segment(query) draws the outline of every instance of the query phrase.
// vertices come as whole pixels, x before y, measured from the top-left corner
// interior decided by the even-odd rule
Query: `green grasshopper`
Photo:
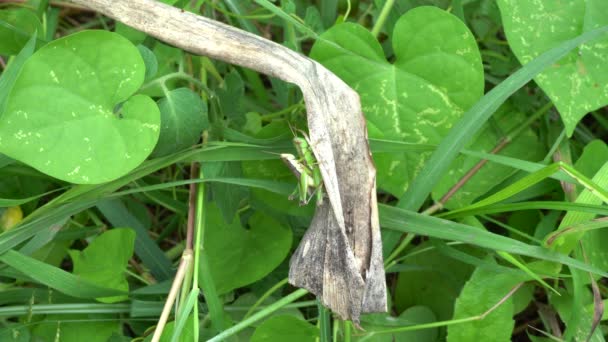
[[[292,194],[289,198],[291,200],[298,197],[300,205],[307,205],[312,198],[316,193],[317,205],[322,204],[324,195],[322,189],[322,179],[319,167],[311,148],[308,137],[302,131],[303,137],[294,137],[293,142],[297,152],[298,158],[291,154],[285,153],[279,155],[298,180],[298,185]]]

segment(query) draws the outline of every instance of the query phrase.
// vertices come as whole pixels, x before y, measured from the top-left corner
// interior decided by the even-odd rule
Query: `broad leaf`
[[[453,304],[466,280],[473,270],[472,266],[442,254],[436,249],[432,249],[432,243],[428,242],[420,245],[410,252],[411,256],[406,257],[402,265],[408,269],[399,273],[395,294],[395,306],[399,312],[414,306],[426,306],[432,310],[438,320],[446,320],[452,317]]]
[[[116,34],[104,31],[84,31],[54,41],[39,50],[26,61],[7,100],[5,110],[0,121],[0,152],[25,163],[56,178],[75,183],[100,183],[120,177],[138,166],[151,152],[158,138],[160,125],[158,108],[151,98],[141,95],[131,96],[142,84],[145,70],[142,58],[137,49],[125,39]]]
[[[163,156],[189,147],[197,143],[201,136],[202,131],[208,127],[207,106],[201,97],[188,88],[178,88],[167,93],[165,97],[158,102],[161,118],[161,127],[159,140],[153,152],[153,157]]]
[[[230,225],[224,221],[220,212],[214,204],[210,203],[206,208],[205,250],[209,261],[210,271],[218,293],[226,293],[232,290],[252,283],[262,278],[272,271],[286,258],[291,246],[292,238],[291,230],[281,225],[273,219],[258,212],[254,213],[249,219],[247,229],[241,225],[241,220],[237,215]]]
[[[102,286],[127,292],[129,287],[126,277],[126,269],[128,261],[133,255],[135,237],[135,233],[130,229],[123,228],[121,229],[112,229],[100,235],[88,246],[82,251],[70,250],[69,253],[73,262],[73,274],[77,275],[81,278]],[[101,301],[110,303],[128,299],[127,295],[114,297],[96,298]]]
[[[235,215],[249,195],[249,188],[232,184],[218,182],[207,185],[214,202],[223,215],[224,221],[231,223]],[[204,174],[206,178],[223,178],[243,179],[241,163],[236,161],[230,162],[208,162],[201,165]]]
[[[568,290],[563,289],[559,296],[552,294],[549,297],[549,302],[555,309],[559,315],[560,320],[565,324],[564,340],[567,341],[605,342],[601,328],[596,329],[592,335],[590,334],[594,314],[592,293],[588,286],[581,283],[577,284],[575,283],[588,280],[588,274],[575,270],[573,276],[580,279],[568,283]]]
[[[436,321],[436,317],[432,310],[424,306],[413,306],[404,311],[397,317],[393,317],[387,314],[373,314],[362,317],[363,322],[362,326],[365,330],[365,335],[355,340],[361,342],[391,342],[395,341],[406,342],[434,342],[438,341],[438,328],[430,328],[403,332],[385,333],[381,333],[382,330],[401,327],[414,326],[422,324],[432,323]]]
[[[311,56],[329,68],[359,93],[370,137],[423,144],[437,144],[461,116],[483,93],[483,72],[480,55],[474,37],[460,19],[435,7],[419,7],[408,12],[396,23],[392,42],[396,59],[394,63],[388,62],[378,41],[363,27],[350,23],[335,26],[323,34],[313,47]],[[409,182],[420,170],[429,154],[413,153],[375,153],[374,158],[378,171],[378,186],[399,197],[405,191]]]
[[[499,2],[506,35],[512,50],[520,61],[524,65],[542,53],[565,41],[576,37],[583,33],[608,24],[608,2],[604,0],[591,0],[561,1],[557,0],[543,1],[541,6],[537,2],[525,0],[500,0]],[[581,45],[558,62],[537,76],[535,80],[551,99],[559,111],[569,136],[573,133],[575,126],[585,114],[608,104],[608,37],[604,36],[599,40],[595,40]]]
[[[318,328],[303,320],[290,315],[283,315],[270,318],[260,325],[255,331],[251,339],[252,342],[270,342],[279,341],[302,342],[313,342],[319,339],[319,330]]]
[[[110,337],[115,333],[120,332],[121,328],[120,322],[106,319],[102,316],[94,317],[87,315],[50,315],[45,317],[45,320],[35,326],[32,333],[36,338],[31,341],[46,341],[79,342],[84,341],[91,342],[107,342]]]
[[[513,288],[522,282],[528,280],[529,276],[521,272],[498,272],[484,268],[477,268],[463,289],[456,302],[455,307],[454,319],[461,319],[481,315],[505,298]],[[483,319],[467,323],[448,325],[448,342],[489,341],[510,341],[514,324],[513,318],[514,312],[513,300],[510,296]]]

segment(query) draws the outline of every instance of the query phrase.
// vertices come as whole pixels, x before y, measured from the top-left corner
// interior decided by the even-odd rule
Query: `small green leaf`
[[[462,319],[481,315],[505,298],[514,287],[520,283],[526,281],[529,277],[521,272],[496,272],[482,267],[476,269],[470,279],[465,285],[456,302],[455,307],[454,319]],[[510,296],[483,319],[461,324],[448,325],[448,342],[489,341],[510,341],[514,324],[513,318],[514,312],[513,300]]]
[[[563,337],[565,341],[577,341],[604,342],[605,340],[602,333],[602,329],[598,327],[590,337],[590,335],[594,312],[593,311],[593,299],[591,291],[588,286],[581,284],[578,285],[568,282],[568,290],[564,289],[559,296],[551,294],[549,297],[549,302],[556,310],[561,320],[566,326]],[[588,275],[584,272],[575,271],[574,277],[579,277],[578,281],[588,281]]]
[[[422,305],[431,309],[440,321],[452,318],[453,303],[465,282],[473,270],[472,266],[445,255],[436,249],[432,249],[432,243],[427,242],[415,248],[405,260],[404,265],[412,269],[399,273],[395,294],[395,305],[399,312],[414,306]]]
[[[143,264],[157,280],[161,281],[173,277],[174,269],[168,257],[149,234],[149,226],[146,226],[144,221],[135,215],[138,211],[127,206],[128,201],[124,201],[119,199],[109,199],[97,202],[97,207],[109,222],[116,227],[128,227],[132,229],[136,232],[136,241],[134,251]]]
[[[305,321],[290,315],[273,316],[262,323],[255,331],[251,339],[252,342],[273,342],[278,341],[301,342],[313,342],[319,339],[319,332],[318,328],[310,324]]]
[[[6,108],[0,121],[0,152],[25,163],[51,176],[74,183],[101,183],[120,177],[138,166],[151,152],[158,138],[160,124],[158,108],[151,98],[141,95],[131,96],[142,84],[145,70],[141,55],[131,43],[117,34],[104,31],[83,31],[54,41],[39,50],[26,61],[7,100]]]
[[[165,97],[158,102],[161,118],[161,124],[160,137],[152,155],[156,157],[167,155],[187,148],[197,143],[201,136],[202,131],[207,128],[209,124],[207,116],[207,104],[202,100],[200,96],[187,88],[178,88],[167,93]]]
[[[81,278],[102,286],[123,291],[128,292],[129,286],[126,277],[126,269],[128,261],[132,256],[134,247],[135,235],[134,231],[130,229],[124,228],[119,229],[115,228],[108,231],[100,235],[88,246],[83,251],[71,250],[69,252],[73,262],[73,274],[77,275]],[[96,298],[102,302],[111,303],[128,299],[128,296],[118,296],[114,297]]]
[[[404,14],[395,25],[392,43],[396,59],[393,65],[388,62],[378,41],[362,26],[350,23],[335,26],[323,34],[313,47],[310,55],[334,72],[359,93],[366,118],[370,137],[422,144],[438,144],[467,108],[473,105],[483,93],[483,72],[480,55],[474,37],[460,19],[436,7],[418,7]],[[378,170],[378,186],[398,196],[404,193],[410,181],[421,169],[430,153],[375,153],[374,157]]]
[[[249,218],[247,230],[242,226],[238,215],[230,225],[224,221],[220,212],[214,204],[210,203],[206,209],[205,249],[208,256],[210,269],[218,293],[221,294],[252,283],[262,278],[272,271],[286,258],[291,246],[292,238],[291,230],[281,225],[276,221],[258,211]]]
[[[505,31],[510,47],[520,61],[524,65],[542,53],[560,44],[581,34],[608,24],[608,4],[605,0],[543,1],[542,6],[536,2],[524,0],[501,0],[498,2],[501,12]],[[573,133],[576,125],[585,114],[608,104],[608,38],[604,35],[602,39],[592,41],[581,45],[575,50],[537,76],[535,80],[553,102],[559,111],[569,136]]]
[[[0,10],[0,55],[13,55],[18,53],[23,48],[26,43],[37,31],[39,36],[42,32],[42,26],[34,11],[24,8],[18,8],[14,9],[8,9]]]
[[[585,146],[581,155],[574,165],[576,169],[588,178],[592,178],[602,167],[608,159],[608,146],[604,141],[600,140],[593,140]]]
[[[391,342],[395,341],[404,342],[434,342],[438,341],[439,328],[430,328],[411,331],[388,333],[376,333],[375,329],[380,331],[392,328],[404,327],[436,322],[437,320],[435,315],[431,309],[425,306],[413,306],[404,311],[397,317],[393,317],[388,314],[375,314],[367,315],[362,317],[363,324],[362,325],[365,331],[365,335],[355,340],[357,341],[374,342]]]
[[[145,84],[138,93],[154,97],[163,97],[168,89],[174,89],[179,87],[183,82],[179,77],[168,77],[166,80],[161,77],[174,74],[178,71],[178,66],[183,63],[184,51],[169,45],[164,44],[158,40],[152,49],[157,61],[158,67],[154,80]],[[128,39],[132,39],[139,44],[145,38],[145,34],[139,40],[136,36]],[[142,33],[127,27],[128,29],[133,31],[137,35]]]
[[[116,321],[106,321],[102,317],[98,317],[100,321],[96,322],[95,317],[91,317],[87,315],[50,315],[33,329],[34,341],[46,341],[79,342],[83,341],[92,342],[107,342],[110,337],[115,333],[120,332],[120,322]]]
[[[221,108],[221,112],[226,120],[227,119],[230,127],[240,127],[246,123],[245,113],[243,105],[244,92],[245,85],[240,75],[236,70],[231,70],[225,77],[221,88],[217,89],[217,96],[218,96]]]
[[[144,45],[139,44],[137,47],[141,55],[145,65],[145,78],[144,76],[145,81],[148,81],[154,77],[158,71],[158,62],[153,52]]]

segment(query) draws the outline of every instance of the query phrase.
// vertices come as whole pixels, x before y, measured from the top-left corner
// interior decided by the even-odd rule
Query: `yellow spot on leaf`
[[[3,231],[7,231],[13,227],[20,222],[23,218],[23,214],[21,209],[18,205],[13,207],[6,208],[0,217],[0,229]]]

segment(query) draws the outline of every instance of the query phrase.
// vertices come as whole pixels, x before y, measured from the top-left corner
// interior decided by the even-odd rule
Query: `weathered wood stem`
[[[358,94],[320,64],[279,44],[221,23],[151,0],[70,0],[74,3],[90,8],[167,43],[195,54],[202,55],[252,69],[297,85],[301,88],[306,105],[311,146],[319,163],[326,192],[330,200],[317,208],[312,224],[291,260],[290,282],[297,286],[304,287],[318,296],[321,301],[344,319],[351,319],[357,323],[361,313],[386,311],[386,293],[377,210],[375,180],[376,174],[369,150],[365,123]]]

